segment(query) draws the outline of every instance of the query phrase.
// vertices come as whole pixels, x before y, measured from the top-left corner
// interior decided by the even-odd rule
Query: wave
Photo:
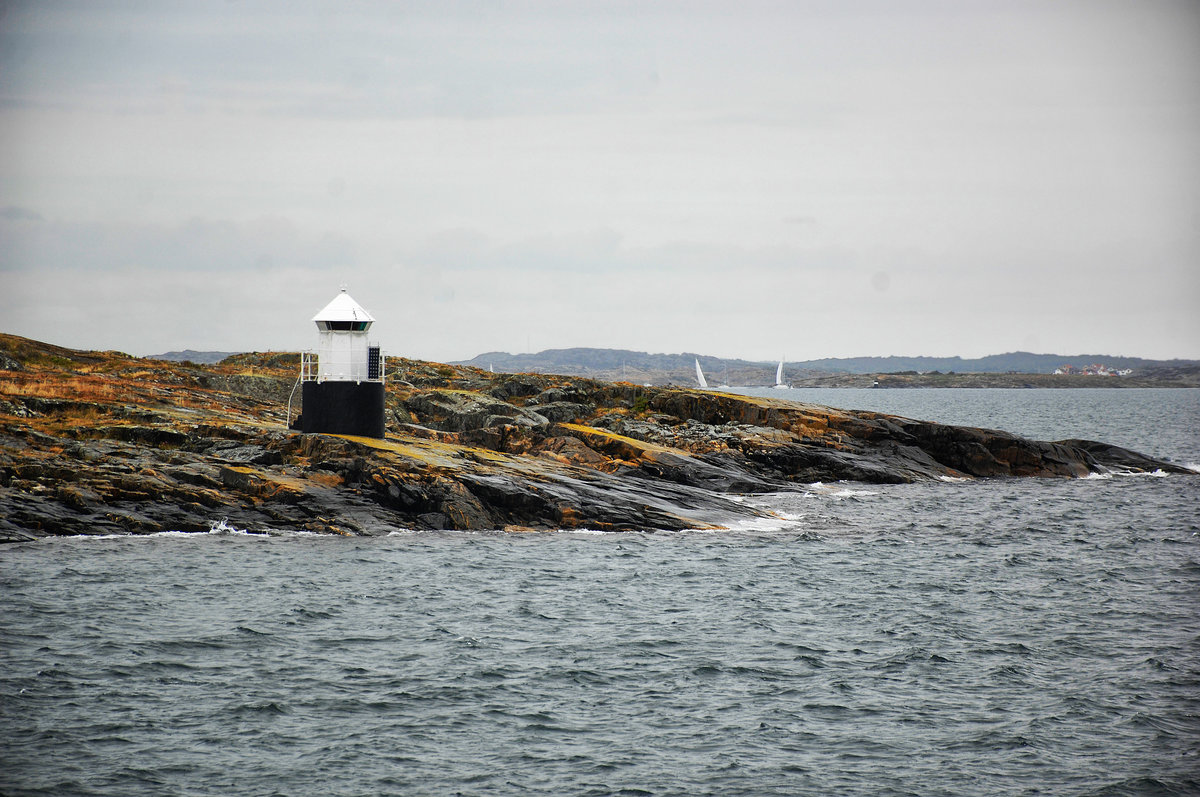
[[[774,512],[772,517],[752,518],[741,519],[726,525],[726,530],[733,532],[772,532],[790,529],[803,520],[801,516],[790,515],[780,512]]]
[[[167,538],[184,539],[208,536],[243,536],[249,538],[264,538],[291,536],[326,536],[313,531],[288,529],[278,529],[250,530],[239,528],[228,522],[227,518],[211,521],[209,531],[191,531],[169,530],[147,533],[121,533],[97,534],[56,535],[39,538],[43,540],[147,540]]]
[[[1153,471],[1108,471],[1092,472],[1085,476],[1079,477],[1082,480],[1110,480],[1116,477],[1137,477],[1160,478],[1168,478],[1173,475],[1161,469],[1157,469]],[[1200,466],[1190,464],[1183,466],[1200,474]]]
[[[811,492],[819,495],[836,498],[846,498],[862,496],[872,496],[879,495],[878,491],[867,490],[863,489],[855,489],[847,487],[826,485],[822,482],[814,482],[808,486]]]

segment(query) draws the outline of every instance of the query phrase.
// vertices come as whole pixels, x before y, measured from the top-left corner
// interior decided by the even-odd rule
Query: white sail
[[[783,371],[784,362],[782,359],[777,367],[775,388],[787,388],[787,385],[783,381],[782,375]]]
[[[698,359],[695,360],[696,376],[699,386],[699,387],[707,389],[708,385],[700,366]]]

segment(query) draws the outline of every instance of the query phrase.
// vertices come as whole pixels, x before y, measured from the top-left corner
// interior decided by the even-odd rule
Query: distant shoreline
[[[790,383],[793,388],[864,388],[897,389],[948,388],[970,389],[993,388],[1075,389],[1116,388],[1200,388],[1200,375],[1193,373],[1169,377],[1141,376],[1097,376],[1020,373],[971,373],[957,374],[927,373],[894,373],[890,374],[842,374],[796,379]]]
[[[932,387],[955,388],[1097,388],[1200,387],[1200,360],[1155,360],[1104,355],[1044,355],[1016,352],[973,359],[937,357],[871,357],[783,362],[782,382],[795,387],[868,387],[909,388]],[[452,365],[467,365],[494,372],[554,374],[654,386],[697,387],[696,368],[701,367],[709,385],[723,384],[744,387],[774,387],[778,364],[712,357],[700,354],[653,354],[624,350],[575,348],[548,350],[534,354],[487,353]],[[1125,371],[1123,376],[1083,372]]]
[[[1123,376],[1024,372],[910,370],[870,373],[830,372],[789,366],[785,373],[785,383],[794,388],[877,388],[898,389],[931,388],[1035,388],[1058,389],[1115,388],[1200,388],[1200,367],[1189,362],[1179,365],[1161,363],[1151,369]],[[556,364],[544,363],[528,370],[512,369],[513,363],[503,363],[494,370],[500,373],[536,373],[550,375],[575,376],[617,383],[649,384],[658,387],[697,387],[690,361],[687,368],[661,367],[589,367],[580,363],[561,362]],[[767,382],[747,383],[747,381],[773,377],[775,370],[739,365],[725,371],[705,367],[710,385],[728,379],[736,388],[771,388],[774,384]],[[198,364],[216,364],[235,354],[230,352],[184,350],[144,358]],[[489,368],[480,365],[477,360],[450,364]]]
[[[861,389],[922,389],[927,388],[966,389],[1010,388],[1017,389],[1200,388],[1200,372],[1186,372],[1158,375],[1100,376],[1025,373],[926,373],[903,372],[871,374],[825,374],[796,376],[785,381],[790,388]],[[620,383],[649,384],[657,386],[696,388],[694,377],[674,371],[666,372],[644,372],[636,377],[622,379],[620,372],[600,371],[587,377]],[[733,384],[729,389],[770,389],[772,384]]]

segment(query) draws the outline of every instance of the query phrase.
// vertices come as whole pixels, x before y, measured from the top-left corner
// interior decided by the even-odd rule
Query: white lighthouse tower
[[[369,341],[367,334],[375,319],[343,289],[335,298],[311,319],[318,325],[318,351],[302,353],[301,372],[303,407],[300,426],[305,433],[328,433],[384,438],[384,362],[380,348]]]

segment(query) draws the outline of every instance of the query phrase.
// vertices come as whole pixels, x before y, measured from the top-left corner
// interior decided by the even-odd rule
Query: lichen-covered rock
[[[383,534],[397,528],[453,529],[556,528],[626,529],[715,527],[759,512],[726,496],[730,493],[782,489],[793,483],[844,479],[874,482],[903,482],[956,476],[1078,476],[1104,469],[1190,473],[1179,466],[1090,441],[1037,442],[996,431],[942,425],[876,414],[704,391],[658,389],[542,375],[504,375],[410,360],[389,363],[406,378],[388,384],[389,426],[385,440],[290,432],[282,387],[294,385],[294,355],[244,355],[213,367],[141,360],[117,353],[77,352],[0,334],[0,354],[20,367],[0,370],[0,542],[53,534],[135,534],[166,530],[201,531],[223,521],[248,530],[299,529],[338,534]]]
[[[538,414],[485,394],[464,391],[434,390],[414,395],[404,401],[404,406],[420,424],[445,431],[460,432],[484,428],[504,423],[529,426],[545,426],[548,422],[546,418]]]

